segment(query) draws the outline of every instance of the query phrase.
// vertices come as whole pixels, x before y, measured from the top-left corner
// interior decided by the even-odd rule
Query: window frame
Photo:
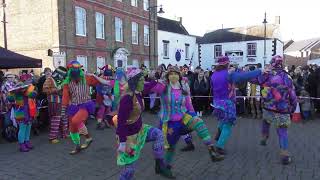
[[[132,22],[131,25],[131,32],[132,40],[132,44],[137,45],[139,44],[139,24],[136,22]],[[134,32],[134,27],[136,28]],[[135,36],[135,40],[134,38]]]
[[[163,41],[163,58],[165,59],[169,59],[169,46],[170,42],[168,41]]]
[[[121,18],[117,17],[115,17],[115,41],[118,42],[123,42],[123,20]],[[120,35],[119,33],[120,38],[119,36],[120,39],[117,39],[118,32],[117,28],[121,28],[119,30]]]
[[[104,67],[106,64],[106,63],[105,59],[106,61],[105,57],[99,56],[97,56],[96,59],[96,64],[97,68],[96,66],[98,74],[100,70],[98,64],[98,60],[102,60],[103,64]]]
[[[103,13],[97,12],[95,13],[96,27],[96,39],[105,39],[105,15]],[[101,28],[102,32],[101,33],[102,37],[98,37],[98,27],[101,26],[100,29],[102,26],[102,30]],[[101,23],[100,24],[97,20],[97,16],[99,15],[102,19]]]
[[[76,36],[80,36],[85,37],[87,36],[87,29],[86,24],[87,26],[86,19],[87,21],[86,14],[86,9],[82,7],[78,6],[75,6],[75,31]],[[78,29],[80,25],[80,19],[82,24],[83,22],[83,35],[82,32],[80,32],[80,29]],[[81,19],[78,17],[82,16]],[[79,13],[81,14],[78,14]]]
[[[131,6],[136,7],[138,7],[138,0],[131,0]]]
[[[144,46],[150,46],[150,27],[148,25],[144,25]],[[145,33],[148,32],[148,34]]]
[[[185,60],[190,60],[190,51],[189,53],[190,49],[190,44],[185,44]]]
[[[257,55],[257,43],[253,43],[255,42],[251,43],[247,43],[247,57],[256,57]],[[252,53],[254,50],[254,54]]]
[[[214,58],[217,58],[222,56],[222,45],[214,45]],[[218,47],[221,49],[218,51],[217,50]],[[217,52],[219,52],[221,53],[217,54]]]

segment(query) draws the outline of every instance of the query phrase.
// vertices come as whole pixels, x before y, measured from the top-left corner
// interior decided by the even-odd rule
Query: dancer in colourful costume
[[[113,87],[110,85],[99,84],[96,88],[97,93],[96,102],[99,108],[96,116],[97,120],[97,129],[99,130],[103,130],[106,126],[105,122],[104,121],[105,115],[111,112],[112,110],[112,103],[114,99],[113,92]],[[103,74],[100,77],[106,80],[112,80],[113,78],[113,70],[112,66],[108,65],[107,65],[102,68],[99,69],[102,70],[103,70]]]
[[[30,134],[31,130],[32,122],[36,117],[37,113],[37,109],[35,99],[37,94],[33,85],[29,84],[25,84],[22,82],[15,84],[12,81],[7,83],[12,87],[7,87],[7,100],[11,107],[13,111],[12,112],[13,117],[19,126],[18,139],[19,144],[19,148],[21,152],[27,152],[34,148],[33,147],[30,141]],[[25,79],[26,82],[30,79]]]
[[[171,171],[166,165],[164,161],[164,141],[162,131],[149,125],[143,123],[141,115],[144,109],[143,93],[148,94],[153,86],[157,83],[153,82],[144,86],[144,79],[142,71],[134,67],[128,67],[127,73],[128,83],[128,90],[121,98],[119,106],[118,115],[114,116],[109,116],[108,123],[111,126],[116,128],[118,147],[117,164],[124,167],[122,168],[120,176],[120,180],[129,180],[133,179],[136,163],[136,162],[140,156],[141,151],[146,142],[153,142],[153,155],[154,155],[156,164],[155,169],[156,173],[168,178],[173,178]],[[105,81],[100,79],[102,83]]]
[[[262,137],[261,145],[266,146],[268,137],[269,137],[270,125],[272,122],[277,128],[277,132],[279,140],[281,161],[285,165],[291,163],[291,158],[288,149],[288,128],[290,124],[290,114],[294,113],[297,103],[297,99],[294,88],[292,80],[283,68],[283,58],[280,56],[276,56],[272,58],[270,63],[271,69],[258,78],[256,82],[263,87],[262,93],[263,111],[262,133]]]
[[[81,123],[84,123],[87,119],[89,115],[94,113],[95,109],[95,103],[91,100],[90,93],[90,86],[94,86],[98,84],[98,82],[93,76],[85,75],[82,69],[81,64],[77,61],[72,61],[67,65],[68,71],[67,76],[64,82],[63,88],[62,105],[61,117],[65,118],[67,114],[69,119],[69,124],[70,136],[72,140],[75,145],[75,149],[70,152],[71,156],[78,153],[83,149],[87,148],[90,144],[92,142],[92,138],[86,138],[85,143],[80,147],[80,139],[79,128],[81,127]]]
[[[209,153],[212,161],[219,161],[223,159],[223,156],[217,153],[213,145],[212,139],[206,126],[202,119],[196,116],[191,102],[190,91],[187,80],[183,79],[180,73],[180,70],[176,67],[171,67],[168,71],[166,78],[166,82],[159,82],[153,89],[153,91],[160,95],[161,104],[160,117],[160,125],[163,132],[165,138],[166,152],[166,162],[170,168],[171,167],[177,143],[181,135],[184,135],[192,131],[196,131],[198,136],[202,139],[203,143],[208,147]]]
[[[213,98],[214,115],[215,115],[218,121],[218,129],[217,134],[215,138],[216,142],[215,146],[217,150],[221,154],[225,154],[224,147],[230,136],[232,132],[232,128],[236,121],[236,93],[235,89],[236,83],[238,83],[255,78],[261,74],[261,70],[257,70],[248,72],[242,72],[236,71],[230,68],[229,69],[230,61],[227,56],[223,56],[218,59],[218,63],[213,74],[211,78],[211,83]]]
[[[46,80],[43,86],[43,92],[47,94],[48,105],[49,109],[50,124],[49,141],[53,144],[55,144],[59,142],[58,137],[59,133],[59,129],[63,138],[66,138],[68,134],[68,120],[64,118],[63,120],[61,117],[61,109],[62,93],[61,84],[64,79],[68,70],[63,67],[58,67],[52,74],[50,69],[49,68],[46,72],[45,70]]]

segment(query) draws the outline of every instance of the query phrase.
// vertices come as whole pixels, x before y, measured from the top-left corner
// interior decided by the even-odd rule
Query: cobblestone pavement
[[[289,136],[289,144],[290,150],[294,158],[294,162],[290,165],[284,166],[280,164],[278,153],[279,149],[275,128],[271,129],[271,136],[267,147],[262,147],[259,145],[260,135],[260,120],[255,120],[243,118],[239,118],[229,142],[226,147],[228,151],[226,159],[222,162],[214,163],[210,161],[207,150],[194,133],[194,141],[197,149],[193,152],[182,153],[177,151],[173,170],[178,179],[185,180],[193,179],[196,180],[305,180],[320,179],[320,157],[318,153],[320,150],[320,135],[319,131],[320,121],[318,120],[312,121],[305,124],[293,124],[290,129]],[[18,152],[16,143],[9,144],[5,143],[0,144],[0,179],[16,180],[47,180],[51,179],[68,180],[91,180],[118,179],[120,169],[116,164],[114,131],[110,129],[102,131],[98,131],[94,129],[95,122],[90,121],[88,127],[94,138],[94,142],[90,148],[78,155],[71,157],[68,153],[72,147],[71,140],[64,140],[59,144],[49,144],[47,138],[47,133],[43,133],[38,137],[31,137],[36,149],[28,153],[22,153]],[[142,156],[139,160],[135,176],[135,180],[150,179],[164,179],[154,173],[154,161],[152,157],[151,144],[147,144],[143,150]],[[216,131],[216,122],[212,117],[204,118],[212,134]],[[145,114],[143,122],[156,125],[157,120],[155,115]],[[184,145],[183,141],[180,141],[179,148]]]

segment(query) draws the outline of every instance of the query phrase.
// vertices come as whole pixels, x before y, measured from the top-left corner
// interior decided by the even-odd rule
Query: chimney
[[[280,25],[280,16],[275,16],[275,23],[276,25]]]
[[[182,23],[182,17],[179,17],[179,21],[181,25]]]

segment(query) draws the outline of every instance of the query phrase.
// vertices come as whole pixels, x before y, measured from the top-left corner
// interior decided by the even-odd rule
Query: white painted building
[[[218,57],[223,55],[229,57],[233,64],[237,64],[240,66],[251,65],[255,65],[259,63],[264,67],[264,59],[265,59],[265,64],[269,64],[270,61],[273,55],[279,55],[283,56],[283,43],[280,39],[280,32],[279,23],[273,24],[268,24],[267,28],[266,49],[266,59],[264,56],[264,31],[263,26],[257,26],[234,28],[221,29],[217,30],[207,33],[199,40],[200,50],[199,54],[201,67],[204,69],[211,69],[212,65],[216,64]]]
[[[194,68],[199,65],[198,62],[198,46],[196,42],[196,37],[189,34],[182,24],[182,21],[176,21],[159,17],[158,18],[158,65],[163,64],[167,66],[170,64],[173,65],[183,66],[186,65],[190,66]]]

